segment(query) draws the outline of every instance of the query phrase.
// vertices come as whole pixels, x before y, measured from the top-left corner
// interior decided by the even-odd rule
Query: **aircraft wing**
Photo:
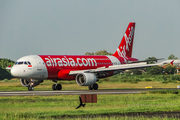
[[[160,64],[156,63],[158,64],[153,64],[139,63],[131,63],[133,64],[129,64],[119,65],[110,66],[107,68],[103,67],[95,69],[88,70],[84,70],[72,71],[69,72],[69,75],[75,75],[81,73],[95,73],[102,72],[115,71],[122,70],[131,69],[142,68],[154,66],[158,66]]]

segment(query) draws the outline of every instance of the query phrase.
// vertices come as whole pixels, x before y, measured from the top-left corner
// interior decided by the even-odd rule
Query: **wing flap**
[[[156,61],[157,62],[159,60],[163,60],[165,58],[161,58],[157,59],[151,59],[147,60],[135,61],[128,61],[128,64],[134,63],[147,62],[152,61]]]

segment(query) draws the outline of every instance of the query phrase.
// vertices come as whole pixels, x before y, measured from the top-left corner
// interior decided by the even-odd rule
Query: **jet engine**
[[[29,87],[32,82],[33,84],[34,87],[38,85],[43,82],[43,80],[39,80],[29,79],[21,79],[20,81],[23,86],[25,87]]]
[[[85,86],[89,86],[95,83],[96,83],[96,82],[98,79],[94,73],[81,73],[77,75],[76,78],[76,82],[78,85]]]

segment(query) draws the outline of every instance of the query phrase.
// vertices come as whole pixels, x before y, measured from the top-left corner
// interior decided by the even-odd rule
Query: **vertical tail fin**
[[[170,62],[173,67],[173,64],[174,60]]]
[[[134,22],[130,22],[123,37],[119,46],[115,53],[112,55],[116,57],[121,57],[125,58],[127,57],[131,57],[132,53],[133,42],[135,29],[135,24]]]

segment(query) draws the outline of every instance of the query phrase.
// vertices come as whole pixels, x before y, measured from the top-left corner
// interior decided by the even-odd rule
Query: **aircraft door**
[[[41,58],[35,57],[35,59],[37,63],[37,71],[42,71],[42,68],[43,64],[41,60],[39,59]]]
[[[44,64],[42,63],[44,63],[42,59],[39,57],[34,57],[34,58],[36,62],[36,64],[37,64],[35,69],[36,69],[34,73],[34,77],[36,77],[36,79],[42,79],[47,78],[47,69],[46,69]]]

